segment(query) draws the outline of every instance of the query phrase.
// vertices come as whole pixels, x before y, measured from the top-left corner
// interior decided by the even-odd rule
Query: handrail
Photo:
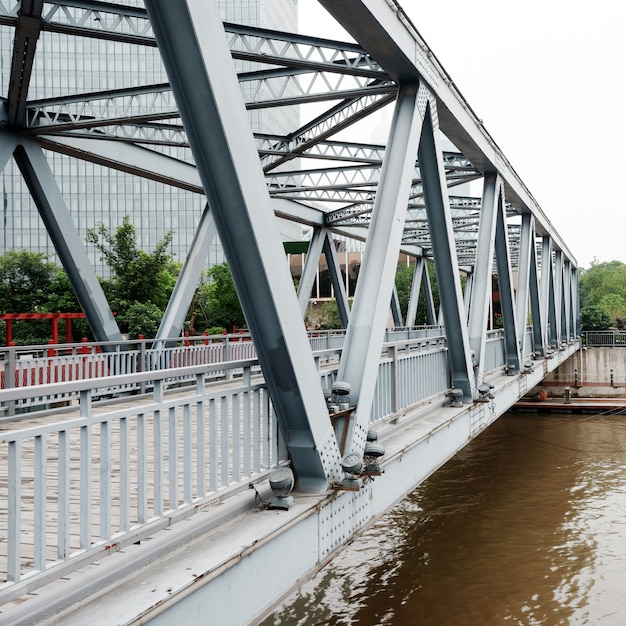
[[[28,429],[5,423],[0,435],[0,465],[6,468],[5,480],[0,483],[0,528],[6,528],[7,555],[0,557],[0,572],[5,572],[6,582],[0,585],[0,604],[137,541],[214,501],[246,488],[249,483],[263,479],[271,468],[287,461],[268,392],[255,358],[223,363],[200,364],[113,376],[106,379],[86,379],[21,388],[0,390],[0,406],[28,398],[68,396],[70,391],[78,402],[70,415],[50,421],[42,415]],[[392,418],[400,410],[443,394],[449,386],[447,349],[443,336],[386,343],[382,352],[371,422]],[[313,352],[324,388],[330,388],[336,376],[341,348]],[[103,383],[109,389],[147,387],[145,395],[128,395],[121,404],[97,408],[93,400]],[[182,384],[189,385],[184,393],[165,394],[166,387]]]

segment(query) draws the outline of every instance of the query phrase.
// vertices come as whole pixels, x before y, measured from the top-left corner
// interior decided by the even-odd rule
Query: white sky
[[[498,0],[399,0],[421,34],[553,224],[581,267],[589,267],[592,260],[626,262],[626,195],[622,195],[621,153],[626,142],[626,0],[527,0],[523,3]],[[328,38],[347,39],[328,19],[316,0],[300,0],[300,31]]]

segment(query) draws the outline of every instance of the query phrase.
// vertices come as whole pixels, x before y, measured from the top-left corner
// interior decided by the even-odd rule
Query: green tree
[[[56,267],[56,271],[53,276],[48,288],[47,298],[44,304],[45,310],[49,312],[77,312],[81,311],[81,307],[77,299],[66,272],[63,268]]]
[[[196,291],[192,305],[190,327],[200,332],[213,327],[219,327],[226,328],[229,333],[233,327],[245,327],[246,323],[229,267],[226,262],[212,266],[206,273],[204,281]]]
[[[49,261],[46,255],[25,250],[9,251],[0,257],[0,310],[4,313],[30,313],[41,312],[49,297],[50,290],[57,268],[55,264]]]
[[[581,324],[582,330],[592,331],[597,330],[605,330],[609,328],[611,324],[611,318],[608,312],[599,306],[593,305],[589,305],[581,309]]]
[[[399,264],[396,274],[395,281],[398,296],[403,317],[406,318],[412,285],[414,270],[414,266],[408,266],[405,264]],[[435,309],[437,311],[439,304],[439,296],[435,270],[433,262],[427,260],[426,265],[431,286]],[[420,325],[430,324],[427,313],[425,296],[421,290],[418,302],[415,324]]]
[[[415,270],[414,266],[406,265],[404,262],[398,265],[395,277],[395,283],[403,319],[406,319],[411,290],[413,275]]]
[[[136,232],[127,215],[112,235],[109,230],[103,223],[99,223],[96,228],[87,229],[86,241],[94,245],[110,268],[112,275],[110,281],[103,281],[103,287],[112,307],[123,311],[136,302],[144,303],[151,302],[164,309],[171,294],[179,267],[172,260],[167,250],[173,237],[173,232],[169,231],[162,240],[158,242],[153,252],[149,253],[138,248]]]
[[[127,309],[124,314],[124,322],[127,328],[130,338],[137,339],[140,335],[151,338],[155,336],[158,330],[163,315],[163,311],[152,302],[142,303],[136,302]]]
[[[604,262],[600,263],[595,258],[590,268],[580,270],[579,290],[581,309],[581,324],[583,330],[596,330],[600,327],[608,328],[612,321],[623,318],[626,314],[626,265],[618,261]],[[610,320],[607,325],[598,315],[600,309],[604,311]]]
[[[51,285],[57,268],[55,264],[49,261],[46,255],[25,250],[7,251],[0,259],[0,313],[39,313],[48,311],[47,304]],[[12,331],[12,340],[19,345],[25,345],[46,343],[51,336],[50,322],[46,320],[30,320],[13,322]],[[1,324],[1,339],[4,344],[6,340],[6,324]]]

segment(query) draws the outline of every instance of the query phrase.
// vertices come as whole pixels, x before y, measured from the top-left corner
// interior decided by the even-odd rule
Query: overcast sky
[[[535,198],[548,218],[560,234],[581,267],[589,267],[593,259],[626,261],[626,207],[621,160],[626,140],[626,0],[599,0],[592,2],[577,0],[527,0],[522,3],[497,0],[445,0],[404,0],[401,4],[421,34]],[[301,31],[332,38],[342,35],[326,21],[316,0],[300,0]]]

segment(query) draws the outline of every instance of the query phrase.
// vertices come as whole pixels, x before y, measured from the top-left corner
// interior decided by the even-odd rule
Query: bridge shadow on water
[[[359,624],[365,626],[384,624],[454,625],[477,626],[505,624],[618,624],[626,611],[626,601],[620,589],[621,573],[626,563],[623,512],[626,501],[626,478],[622,470],[626,455],[626,418],[619,416],[597,416],[585,417],[507,414],[501,418],[385,516],[373,524],[346,549],[286,601],[263,625]]]

